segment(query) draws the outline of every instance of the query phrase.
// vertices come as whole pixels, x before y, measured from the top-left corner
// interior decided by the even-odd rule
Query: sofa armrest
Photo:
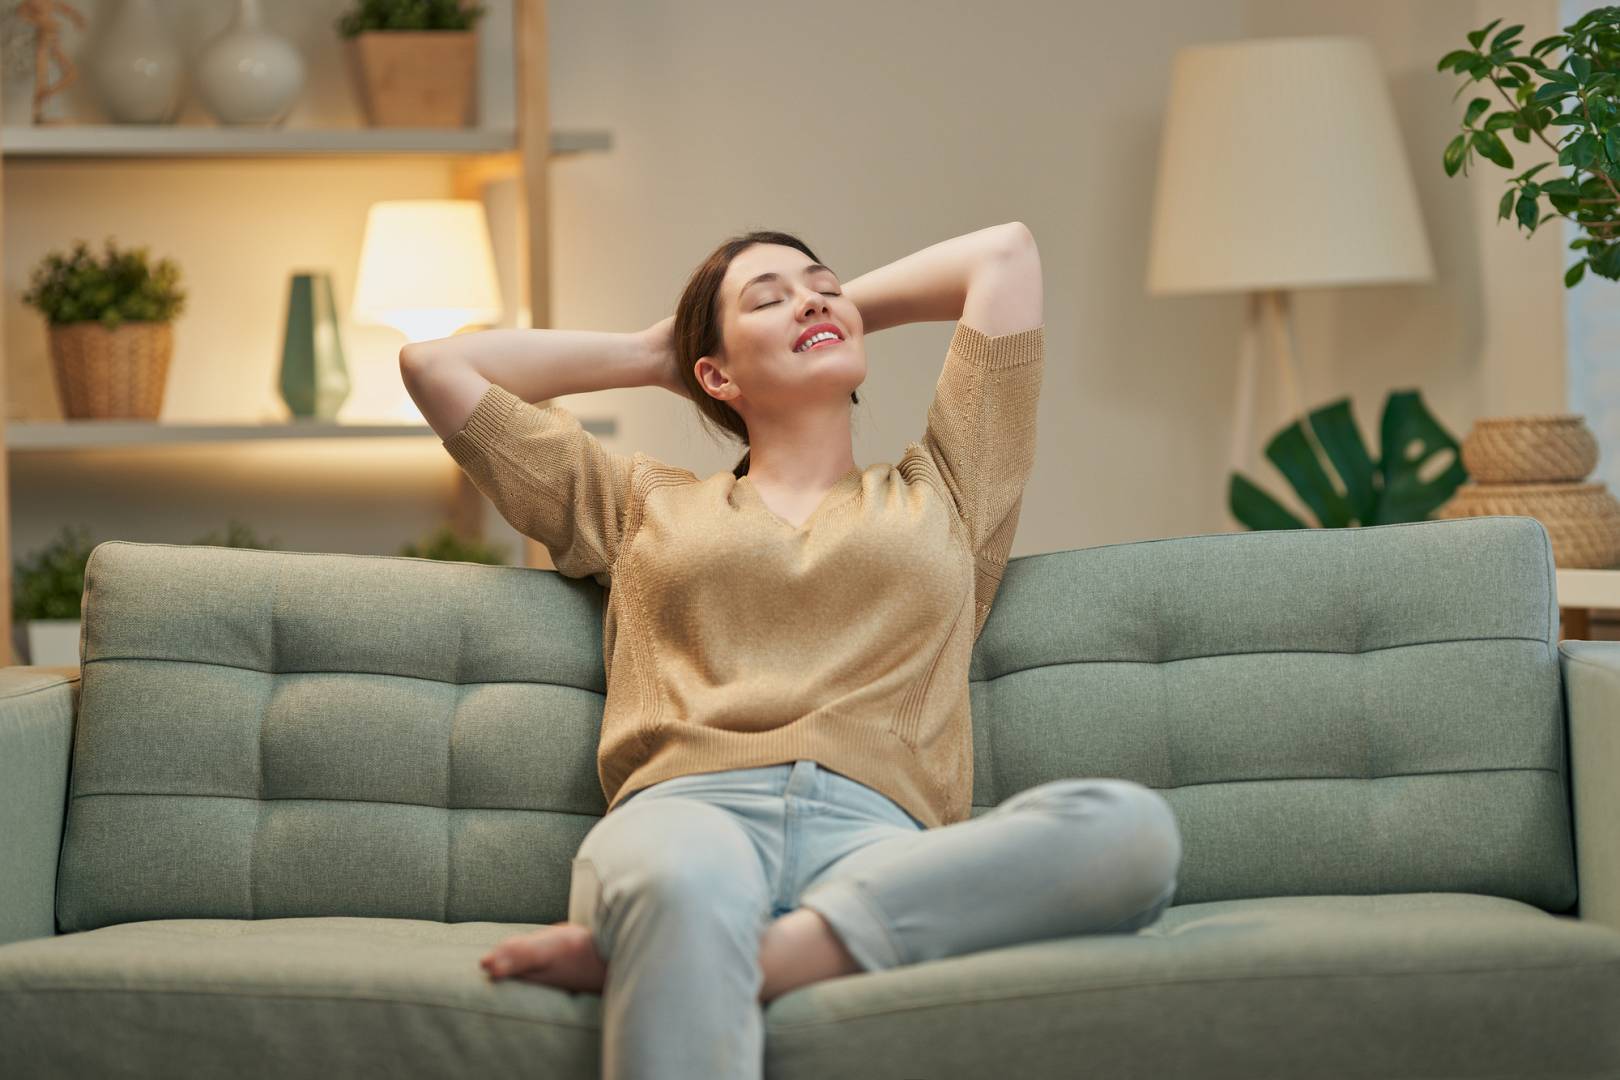
[[[1620,929],[1620,641],[1567,639],[1558,644],[1568,736],[1575,837],[1580,918]]]
[[[66,809],[73,730],[79,702],[80,677],[78,667],[12,666],[0,668],[0,944],[55,935],[55,885]]]

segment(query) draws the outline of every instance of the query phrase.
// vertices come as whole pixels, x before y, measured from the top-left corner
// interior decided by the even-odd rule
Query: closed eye
[[[776,301],[771,301],[760,304],[755,310],[783,302],[778,300]],[[823,292],[822,295],[836,296],[843,295],[839,292]]]

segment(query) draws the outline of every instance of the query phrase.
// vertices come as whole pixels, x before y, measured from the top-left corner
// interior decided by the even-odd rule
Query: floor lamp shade
[[[374,202],[368,213],[351,316],[357,322],[394,326],[414,342],[446,336],[469,324],[491,324],[501,319],[502,302],[484,205],[476,200],[429,199]]]
[[[1366,41],[1352,36],[1254,39],[1185,47],[1174,56],[1155,192],[1147,285],[1150,295],[1220,291],[1249,291],[1431,279],[1433,264],[1395,114],[1377,55]]]

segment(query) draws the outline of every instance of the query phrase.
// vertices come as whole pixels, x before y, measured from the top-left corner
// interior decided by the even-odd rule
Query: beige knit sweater
[[[810,759],[883,793],[928,828],[969,818],[973,757],[968,674],[971,651],[988,614],[1009,554],[1036,445],[1036,412],[1044,362],[1044,325],[994,337],[956,322],[921,441],[908,443],[898,462],[851,469],[798,528],[769,510],[750,482],[727,471],[703,478],[645,455],[610,453],[562,406],[538,407],[493,384],[444,448],[517,531],[545,543],[560,574],[592,578],[608,589],[602,633],[607,686],[597,766],[609,812],[635,790],[672,777]]]

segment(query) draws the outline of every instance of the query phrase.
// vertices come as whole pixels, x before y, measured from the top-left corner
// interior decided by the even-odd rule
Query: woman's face
[[[734,257],[719,290],[723,314],[722,355],[703,356],[694,367],[700,381],[711,394],[726,401],[743,416],[792,410],[811,402],[846,401],[866,378],[863,326],[858,309],[844,295],[839,277],[794,247],[757,243]],[[801,351],[794,348],[807,331],[827,323],[840,340],[823,342]]]

